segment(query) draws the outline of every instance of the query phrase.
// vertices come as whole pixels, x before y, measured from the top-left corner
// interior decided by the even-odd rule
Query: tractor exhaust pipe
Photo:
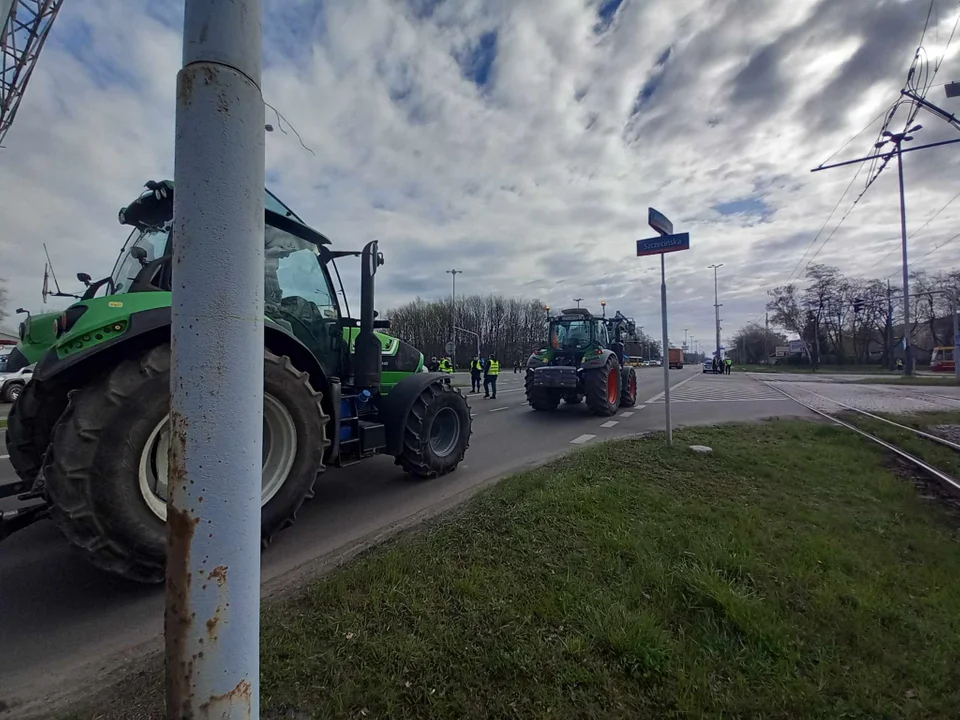
[[[378,242],[374,240],[368,243],[364,248],[361,255],[361,288],[360,331],[355,341],[354,354],[354,383],[358,390],[366,389],[375,392],[380,390],[382,375],[382,346],[374,331],[375,275],[379,266],[383,264],[383,255],[378,250]]]

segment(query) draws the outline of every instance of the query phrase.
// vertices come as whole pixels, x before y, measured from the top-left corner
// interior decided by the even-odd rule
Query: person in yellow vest
[[[454,368],[451,360],[449,356],[444,356],[440,362],[440,372],[452,374],[454,372]]]
[[[485,367],[484,384],[485,398],[495,399],[497,390],[497,381],[500,371],[500,364],[495,354],[491,353]]]

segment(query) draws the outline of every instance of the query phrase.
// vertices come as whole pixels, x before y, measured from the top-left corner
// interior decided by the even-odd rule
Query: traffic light
[[[863,307],[863,303],[862,299],[858,297],[854,299],[853,308],[854,306],[854,311],[857,316],[861,312]]]

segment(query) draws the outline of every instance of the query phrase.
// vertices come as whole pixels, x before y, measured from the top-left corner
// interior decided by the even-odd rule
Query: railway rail
[[[763,382],[764,384],[811,411],[868,439],[873,442],[886,448],[911,464],[918,467],[941,482],[945,487],[955,493],[960,493],[960,480],[890,442],[868,432],[847,421],[843,420],[804,401],[780,387],[780,383]],[[894,421],[831,398],[811,390],[804,388],[803,392],[814,395],[847,411],[861,415],[911,433],[960,453],[960,444],[938,436]]]

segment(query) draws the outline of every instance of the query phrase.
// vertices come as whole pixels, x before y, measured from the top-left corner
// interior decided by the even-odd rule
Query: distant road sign
[[[790,350],[790,346],[778,346],[775,350],[777,357],[783,357],[789,354]]]
[[[455,345],[453,341],[447,341],[445,345],[445,350],[447,353],[451,353],[455,350]]]
[[[676,235],[666,234],[659,237],[643,239],[637,241],[637,256],[646,256],[690,249],[690,238],[689,233],[681,233]]]
[[[671,221],[663,214],[651,207],[648,210],[648,224],[655,230],[663,235],[672,235],[674,227]]]

